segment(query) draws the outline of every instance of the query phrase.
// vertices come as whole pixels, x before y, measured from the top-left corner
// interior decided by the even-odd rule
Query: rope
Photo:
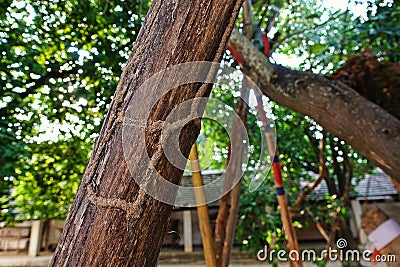
[[[196,116],[196,105],[192,105],[191,114],[187,118],[181,119],[173,123],[170,123],[159,120],[152,122],[148,125],[148,129],[152,132],[162,131],[161,132],[160,142],[156,146],[156,152],[152,156],[145,172],[145,177],[150,177],[155,170],[153,167],[158,163],[163,154],[162,145],[165,141],[167,137],[172,135],[175,131],[181,129]],[[140,188],[139,193],[134,203],[131,203],[125,200],[116,198],[108,198],[96,196],[90,179],[86,183],[88,200],[93,204],[99,207],[108,207],[117,208],[127,212],[127,216],[132,217],[136,219],[140,217],[141,210],[141,206],[146,196],[145,191]],[[147,120],[126,119],[123,123],[124,124],[134,125],[140,128],[146,128]],[[143,186],[147,185],[148,180]]]

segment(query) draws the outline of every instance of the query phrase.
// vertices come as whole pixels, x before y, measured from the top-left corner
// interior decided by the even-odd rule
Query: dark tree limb
[[[351,88],[340,82],[333,81],[323,76],[288,69],[281,66],[274,65],[243,36],[236,29],[231,33],[230,44],[244,61],[246,65],[244,72],[259,86],[263,93],[278,103],[294,110],[304,115],[308,115],[328,131],[342,139],[370,160],[377,166],[381,168],[388,174],[400,181],[400,165],[397,161],[400,157],[400,121],[379,106],[371,102]]]
[[[225,173],[226,177],[235,179],[241,175],[242,169],[241,170],[242,163],[243,143],[240,141],[244,139],[240,134],[240,125],[239,118],[244,125],[246,126],[248,107],[245,101],[247,93],[247,84],[242,84],[242,95],[238,100],[235,112],[237,113],[239,117],[233,121],[232,130],[232,135],[231,148],[235,153],[231,154],[230,164]],[[230,198],[230,205],[225,227],[225,231],[223,247],[220,261],[219,263],[221,267],[228,267],[229,265],[231,251],[233,246],[239,209],[240,196],[242,180],[240,178],[239,182],[235,185],[229,194]]]
[[[326,153],[325,149],[326,145],[326,133],[327,132],[323,131],[323,136],[320,142],[319,151],[319,174],[318,178],[305,189],[298,197],[295,202],[290,211],[290,213],[292,217],[297,213],[301,206],[301,205],[308,195],[319,185],[321,181],[329,175],[328,171],[326,167]]]

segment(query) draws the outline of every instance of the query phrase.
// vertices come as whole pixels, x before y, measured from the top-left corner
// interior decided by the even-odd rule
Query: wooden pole
[[[223,247],[224,247],[225,233],[226,235],[225,230],[226,222],[228,218],[228,204],[230,197],[230,193],[229,193],[225,195],[220,199],[220,204],[217,217],[216,219],[215,232],[215,246],[217,265],[218,267],[221,266]],[[229,162],[229,157],[228,155],[228,161],[226,162]]]
[[[275,138],[274,134],[271,129],[263,107],[262,96],[258,95],[257,97],[258,109],[259,114],[263,123],[265,134],[268,144],[269,154],[273,159],[272,168],[273,166],[274,182],[276,187],[277,193],[277,198],[280,209],[281,218],[284,230],[285,236],[287,240],[289,250],[298,252],[298,255],[301,255],[295,231],[294,230],[288,208],[288,204],[284,188],[281,171],[281,165],[280,165],[278,153],[273,144],[275,143]],[[302,267],[302,262],[300,258],[298,260],[292,262],[293,266],[298,267]]]
[[[361,218],[362,212],[362,208],[360,204],[360,200],[351,200],[351,205],[354,216],[355,223],[356,223],[358,239],[361,244],[365,244],[369,241],[368,240],[367,236],[362,228],[362,223]]]
[[[29,244],[28,255],[34,257],[39,256],[41,244],[41,240],[43,227],[43,222],[40,220],[34,220],[33,222],[32,220],[31,231],[30,240]]]
[[[205,204],[197,205],[197,210],[199,226],[201,234],[205,260],[207,267],[216,267],[216,257],[212,234],[211,226],[207,207]],[[196,203],[206,203],[206,198],[202,187],[203,185],[203,181],[200,170],[200,166],[198,160],[198,155],[197,150],[196,143],[194,143],[191,149],[189,157],[190,159],[192,171],[192,177],[195,195]]]

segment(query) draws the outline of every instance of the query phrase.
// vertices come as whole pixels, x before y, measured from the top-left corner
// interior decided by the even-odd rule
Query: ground
[[[199,267],[205,267],[204,259],[202,253],[203,252],[186,253],[179,251],[162,251],[160,254],[157,266],[162,267],[182,266]],[[1,252],[0,255],[0,267],[20,267],[25,266],[44,267],[48,265],[52,256],[52,253],[43,253],[38,257],[28,257],[25,253]],[[250,267],[262,267],[270,266],[263,262],[257,261],[257,260],[235,250],[232,255],[232,263],[229,267],[239,267],[243,266]],[[337,267],[341,266],[339,262],[332,262],[327,265],[327,267]],[[316,266],[308,262],[303,264],[304,267],[312,267]],[[370,266],[379,267],[383,267],[386,265],[371,265],[363,264],[364,267]],[[289,267],[288,263],[283,263],[278,265],[281,267]]]

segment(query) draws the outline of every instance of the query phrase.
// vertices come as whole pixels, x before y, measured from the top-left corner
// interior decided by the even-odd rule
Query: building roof
[[[360,181],[356,186],[357,195],[355,196],[359,199],[363,199],[386,198],[394,195],[398,195],[398,193],[390,179],[389,176],[380,169],[379,168],[377,174],[367,174],[365,178]]]
[[[392,183],[388,175],[378,168],[375,174],[366,174],[364,178],[357,183],[353,183],[354,189],[350,197],[362,200],[370,199],[368,200],[387,199],[399,195]],[[221,195],[224,171],[218,170],[201,170],[204,185],[208,184],[212,185],[207,188],[206,199]],[[323,199],[329,192],[325,180],[322,180],[320,184],[316,187],[310,195],[311,198],[318,199]],[[178,191],[177,200],[180,203],[195,203],[194,194],[189,192],[182,193]],[[193,187],[193,185],[190,172],[185,172],[180,185],[187,187]],[[301,187],[305,188],[312,182],[303,180],[300,183]],[[208,204],[210,206],[219,206],[219,199],[218,199]],[[316,178],[317,180],[317,175],[313,173],[308,174]]]
[[[207,202],[210,200],[213,200],[207,205],[212,206],[219,206],[219,198],[215,200],[215,196],[220,196],[222,192],[222,186],[224,171],[218,170],[202,170],[201,172],[203,180],[203,184],[207,186],[207,190],[205,190]],[[190,207],[189,203],[195,203],[194,191],[192,190],[190,191],[178,191],[176,203],[188,203],[188,207]],[[186,187],[193,188],[192,176],[191,172],[185,172],[182,178],[180,185]],[[180,205],[181,207],[184,205]]]
[[[398,195],[397,191],[393,185],[388,175],[378,168],[375,174],[366,174],[365,178],[361,179],[358,183],[353,183],[354,190],[351,194],[351,197],[361,200],[370,199],[368,200],[379,199],[385,199],[393,197]],[[317,198],[323,198],[328,192],[328,188],[325,180],[322,180],[320,184],[315,188],[311,195],[312,197]],[[302,181],[301,184],[304,187],[308,186],[311,183],[308,181]],[[317,180],[317,175],[313,174],[311,175],[315,176]]]

